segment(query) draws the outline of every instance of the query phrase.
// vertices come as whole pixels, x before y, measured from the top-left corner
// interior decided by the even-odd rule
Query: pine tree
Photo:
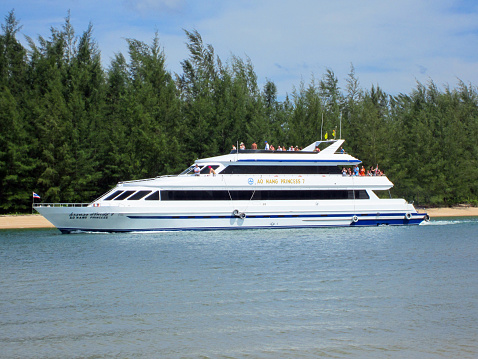
[[[136,155],[133,162],[134,176],[155,176],[161,174],[178,172],[184,167],[183,144],[180,139],[183,129],[180,114],[180,105],[177,97],[175,84],[170,73],[166,70],[164,53],[159,44],[157,33],[151,46],[136,40],[128,40],[131,61],[129,68],[131,79],[131,85],[128,99],[130,103],[130,140],[133,146],[132,150]]]
[[[0,182],[1,186],[0,197],[0,213],[19,212],[27,211],[31,204],[31,194],[34,188],[32,173],[35,166],[34,160],[29,156],[34,145],[30,139],[28,124],[24,120],[24,112],[26,97],[23,89],[26,85],[26,70],[27,66],[26,51],[16,38],[20,27],[13,10],[5,17],[5,23],[2,27],[3,32],[0,36]]]
[[[71,154],[66,170],[71,181],[65,189],[65,196],[75,201],[89,201],[98,195],[98,183],[102,177],[98,163],[97,150],[103,140],[98,135],[99,123],[103,121],[104,92],[105,84],[103,71],[101,67],[100,55],[92,36],[92,24],[88,28],[78,40],[76,46],[67,46],[68,54],[66,59],[68,66],[66,81],[67,85],[66,92],[66,99],[70,117],[67,121]],[[68,31],[64,32],[68,37]]]
[[[196,31],[188,32],[190,31],[184,30],[188,39],[187,47],[190,53],[190,57],[181,63],[183,72],[177,79],[178,86],[180,91],[183,102],[182,110],[184,117],[187,131],[182,139],[191,153],[191,159],[206,156],[211,156],[219,153],[219,145],[217,137],[210,134],[215,132],[214,125],[223,119],[218,118],[214,104],[215,86],[216,79],[220,76],[218,69],[221,66],[219,58],[216,62],[214,50],[211,45],[205,45],[200,34]]]

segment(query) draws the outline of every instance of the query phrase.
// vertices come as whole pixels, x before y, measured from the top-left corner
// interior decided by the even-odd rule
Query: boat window
[[[181,175],[193,175],[194,173],[195,165],[193,165],[191,166],[180,174]],[[208,166],[210,165],[203,165],[198,165],[199,169],[200,167],[200,174],[209,174],[209,170]],[[218,165],[212,166],[211,164],[211,168],[212,167],[215,169],[219,167]]]
[[[203,191],[187,190],[165,190],[160,192],[162,201],[217,201],[240,200],[336,200],[359,199],[369,199],[368,193],[364,190],[275,190],[234,190],[230,191],[224,190],[207,190]]]
[[[103,200],[106,200],[104,201],[111,200],[123,192],[122,190],[118,190],[116,191],[112,194]]]
[[[337,166],[284,166],[272,165],[264,166],[242,165],[228,165],[220,174],[341,174],[341,169]]]
[[[145,200],[154,200],[158,201],[160,197],[159,196],[159,191],[155,191],[154,193],[145,198]]]
[[[210,171],[209,166],[213,169],[215,170],[220,166],[218,165],[207,165],[205,166],[204,166],[200,172],[200,174],[209,174]]]
[[[128,200],[139,200],[146,196],[147,195],[153,191],[142,190],[144,191],[139,191],[135,193],[135,194],[128,198]]]
[[[355,190],[355,199],[368,199],[370,198],[368,194],[365,190]]]
[[[133,193],[136,191],[126,191],[124,192],[113,200],[116,200],[114,201],[123,200],[128,197]]]
[[[193,171],[193,170],[195,166],[193,165],[191,166],[179,174],[181,175],[185,175]]]

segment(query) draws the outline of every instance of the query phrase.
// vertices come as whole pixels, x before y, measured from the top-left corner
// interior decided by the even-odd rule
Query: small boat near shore
[[[379,198],[376,192],[389,190],[394,184],[385,176],[350,176],[342,174],[342,168],[358,165],[361,161],[340,150],[344,140],[316,141],[300,151],[236,150],[228,154],[198,160],[181,174],[119,183],[111,190],[89,204],[59,203],[35,203],[33,207],[63,233],[79,231],[110,232],[196,230],[207,230],[352,226],[402,225],[417,225],[429,219],[427,213],[418,213],[414,206],[403,199]],[[316,147],[322,147],[322,151],[316,151]]]

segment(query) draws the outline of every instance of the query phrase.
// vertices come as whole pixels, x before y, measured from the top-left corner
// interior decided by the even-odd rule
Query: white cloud
[[[229,0],[197,1],[189,0],[105,0],[101,2],[90,0],[80,2],[53,0],[43,2],[4,0],[0,5],[0,10],[5,15],[14,7],[26,34],[34,38],[38,35],[49,36],[49,28],[62,25],[70,8],[74,28],[79,34],[86,29],[90,20],[94,26],[94,35],[102,52],[103,62],[107,65],[115,52],[128,53],[125,38],[134,38],[150,44],[156,30],[166,54],[168,68],[175,72],[181,71],[180,62],[188,57],[183,29],[197,29],[205,42],[211,44],[224,62],[232,53],[240,57],[249,56],[262,83],[269,79],[275,82],[282,97],[300,84],[301,78],[307,84],[313,75],[319,79],[329,67],[339,78],[339,86],[346,87],[345,79],[352,63],[362,86],[367,89],[378,83],[388,93],[411,92],[417,80],[425,83],[431,79],[439,85],[446,83],[454,86],[457,77],[466,82],[478,83],[478,6],[462,1],[437,0],[433,2],[422,0],[385,1],[381,0],[297,0],[293,2],[282,0],[239,1]]]
[[[444,78],[446,72],[451,71],[452,63],[441,60],[441,69],[432,65],[439,60],[449,58],[451,53],[469,55],[471,66],[463,66],[460,70],[476,82],[478,74],[465,70],[476,65],[478,58],[475,47],[470,47],[470,41],[476,42],[477,14],[458,14],[448,11],[444,2],[405,1],[397,2],[339,0],[334,2],[322,1],[297,1],[293,2],[271,1],[260,1],[253,6],[241,7],[234,2],[220,18],[207,19],[199,24],[197,28],[207,42],[212,44],[222,55],[232,52],[240,56],[246,54],[250,56],[260,78],[268,78],[285,86],[278,85],[281,92],[290,92],[293,85],[298,85],[301,77],[307,82],[313,72],[319,78],[328,67],[334,70],[342,84],[353,62],[363,86],[367,87],[377,83],[387,91],[392,93],[407,92],[414,87],[416,77],[433,76]]]
[[[139,13],[144,16],[150,16],[152,12],[174,12],[182,9],[185,5],[185,0],[123,0],[123,2],[126,6],[126,7],[138,12]]]

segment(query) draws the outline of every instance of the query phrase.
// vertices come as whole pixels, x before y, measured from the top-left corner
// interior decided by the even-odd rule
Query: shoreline
[[[40,214],[26,214],[24,215],[0,215],[0,229],[16,229],[39,228],[55,228],[53,224],[52,224]]]
[[[26,215],[0,215],[0,229],[16,229],[39,228],[55,228],[49,221],[39,214],[30,214]],[[419,208],[416,210],[420,213],[427,212],[431,219],[445,217],[478,217],[478,207],[456,206],[458,207],[442,208]]]
[[[478,207],[464,206],[456,206],[454,207],[432,208],[416,208],[417,212],[421,213],[425,212],[429,215],[431,219],[435,218],[448,217],[478,217]]]

